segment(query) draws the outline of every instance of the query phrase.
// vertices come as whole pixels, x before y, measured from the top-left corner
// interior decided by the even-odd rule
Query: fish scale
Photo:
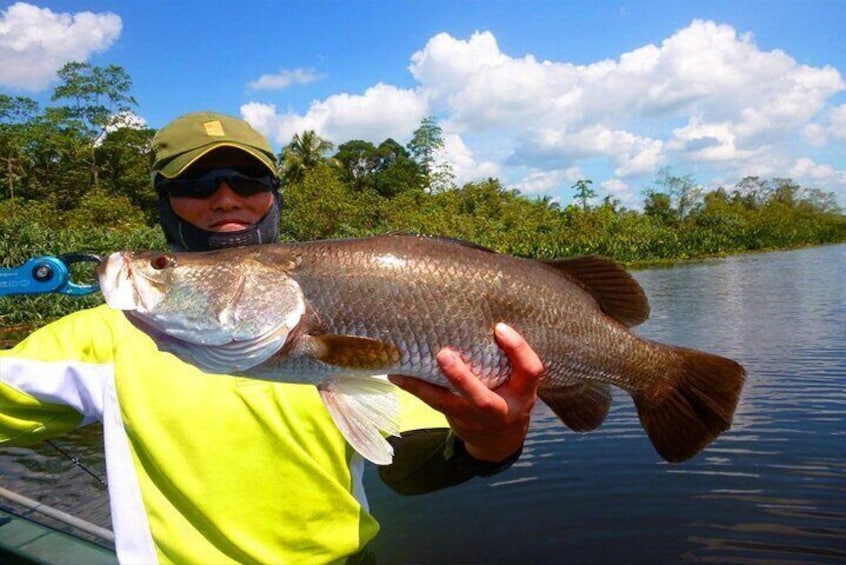
[[[307,300],[320,315],[327,333],[364,336],[380,339],[387,335],[402,352],[401,364],[391,368],[392,372],[426,377],[430,381],[444,386],[448,384],[437,368],[435,357],[442,347],[460,345],[468,361],[483,372],[480,376],[492,388],[502,383],[510,372],[510,363],[493,342],[493,328],[498,319],[490,306],[484,302],[480,318],[474,319],[472,324],[463,314],[472,308],[471,298],[461,292],[461,285],[448,284],[461,278],[461,265],[451,258],[441,262],[437,258],[415,259],[413,269],[397,272],[396,264],[373,260],[367,261],[367,277],[344,278],[339,286],[325,283],[337,279],[322,268],[333,264],[328,254],[316,253],[314,259],[304,253],[298,271],[290,274],[302,287]],[[480,283],[494,289],[501,274],[487,270],[482,276],[476,270]],[[385,309],[386,298],[396,301],[399,297],[399,308]],[[408,311],[403,307],[406,303],[414,305],[414,316],[404,316]],[[347,326],[348,320],[356,320],[356,326]],[[362,317],[359,312],[370,312],[372,316]],[[441,282],[437,285],[430,284],[432,280]],[[445,305],[444,296],[451,296]]]

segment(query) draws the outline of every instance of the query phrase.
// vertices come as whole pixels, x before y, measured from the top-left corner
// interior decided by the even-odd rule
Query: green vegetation
[[[279,155],[285,203],[281,223],[283,238],[295,240],[363,236],[392,231],[407,231],[463,238],[514,255],[545,258],[595,253],[608,256],[627,264],[653,263],[750,251],[798,247],[846,240],[846,221],[832,194],[785,179],[744,178],[734,186],[706,191],[691,178],[664,168],[647,194],[642,211],[627,210],[607,196],[600,204],[588,178],[570,186],[576,203],[563,207],[548,197],[529,198],[493,179],[456,186],[450,166],[437,164],[436,154],[443,146],[441,131],[433,117],[425,118],[406,147],[389,138],[378,145],[355,139],[335,147],[312,131],[298,133]],[[119,249],[164,248],[165,243],[156,226],[156,197],[149,177],[150,141],[155,131],[126,124],[127,113],[137,104],[129,94],[132,82],[120,67],[100,68],[72,62],[59,73],[60,82],[52,99],[67,105],[41,109],[33,99],[0,95],[0,267],[16,266],[36,255],[86,251],[104,254]],[[52,296],[0,298],[0,328],[21,325],[38,325],[73,310],[100,302],[99,295],[83,298]]]

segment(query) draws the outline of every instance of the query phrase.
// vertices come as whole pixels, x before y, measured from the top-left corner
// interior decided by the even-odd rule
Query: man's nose
[[[216,190],[211,197],[212,201],[211,203],[213,208],[221,208],[230,209],[234,207],[239,207],[241,203],[241,198],[226,181],[221,181]]]

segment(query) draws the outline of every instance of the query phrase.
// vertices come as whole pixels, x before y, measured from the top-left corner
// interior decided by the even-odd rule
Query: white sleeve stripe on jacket
[[[38,361],[30,359],[4,357],[0,362],[0,381],[4,382],[20,391],[28,394],[43,402],[69,405],[83,415],[82,425],[101,420],[103,412],[104,385],[113,379],[114,369],[112,364],[95,364],[67,361]]]
[[[132,458],[130,444],[123,425],[115,389],[113,365],[63,361],[38,361],[30,359],[5,357],[0,360],[0,381],[43,402],[68,405],[83,415],[82,426],[100,420],[103,425],[112,524],[116,537],[116,549],[119,561],[130,563],[157,563],[157,555],[144,508],[143,499]]]
[[[109,481],[110,507],[113,527],[115,534],[117,556],[121,563],[139,563],[150,564],[159,562],[146,513],[129,442],[120,413],[120,408],[114,386],[114,379],[109,379],[105,391],[105,409],[102,420]]]

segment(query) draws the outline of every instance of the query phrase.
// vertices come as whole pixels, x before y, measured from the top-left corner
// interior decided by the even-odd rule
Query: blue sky
[[[404,144],[425,115],[437,116],[447,142],[442,157],[451,164],[459,182],[494,176],[526,194],[551,196],[565,204],[572,200],[572,183],[589,177],[598,191],[636,209],[663,166],[682,176],[688,174],[706,189],[733,185],[746,175],[792,178],[803,185],[837,193],[840,205],[846,207],[846,47],[846,3],[842,1],[583,2],[545,1],[256,1],[35,1],[0,4],[0,93],[29,96],[48,104],[56,70],[69,60],[121,65],[132,77],[137,117],[154,128],[185,112],[210,109],[244,117],[267,135],[278,150],[297,132],[310,128],[335,143],[364,138],[377,144],[390,136]]]

